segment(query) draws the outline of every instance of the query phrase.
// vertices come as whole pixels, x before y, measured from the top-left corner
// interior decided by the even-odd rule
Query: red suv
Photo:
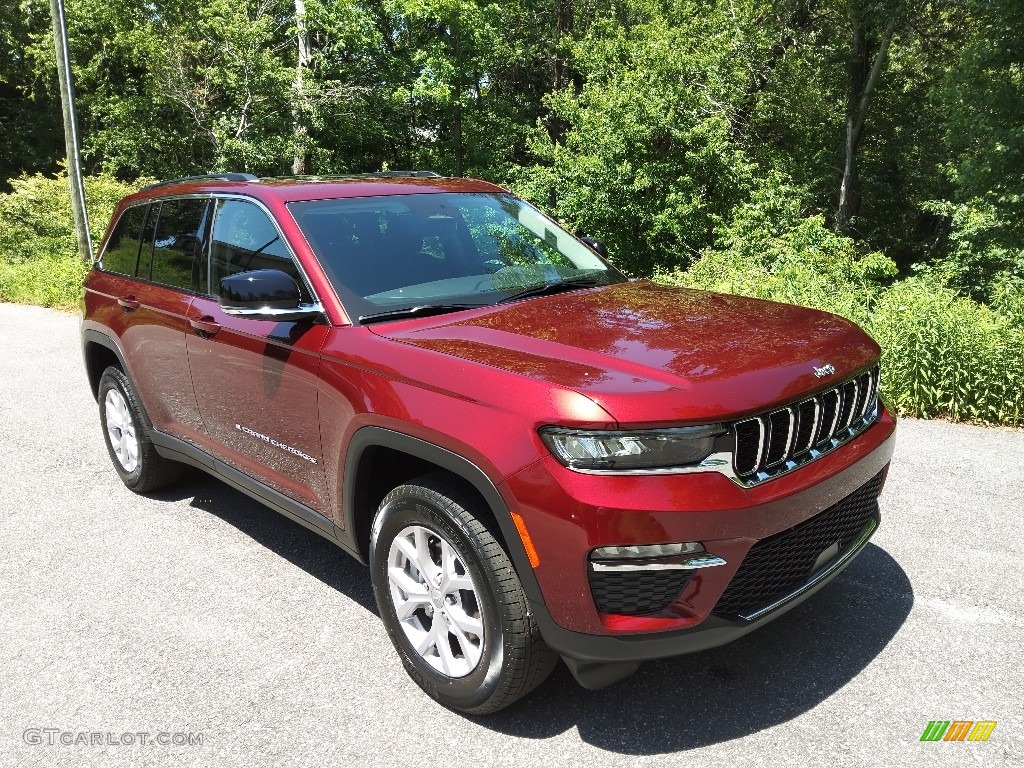
[[[323,179],[261,179],[243,174],[185,178],[158,184],[125,199],[115,212],[99,261],[86,280],[82,328],[86,367],[114,468],[132,491],[148,492],[177,479],[184,464],[201,468],[342,547],[369,568],[381,616],[407,671],[432,697],[455,709],[482,714],[507,706],[542,682],[561,656],[581,685],[595,689],[627,676],[643,661],[719,646],[754,629],[816,592],[863,548],[880,521],[877,502],[894,446],[895,421],[878,397],[880,349],[863,331],[837,316],[789,305],[630,281],[606,261],[601,243],[575,236],[527,203],[488,182],[411,173]]]

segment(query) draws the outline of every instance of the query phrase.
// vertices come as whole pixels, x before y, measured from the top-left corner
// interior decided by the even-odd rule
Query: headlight
[[[554,427],[541,428],[540,434],[545,443],[560,462],[572,469],[616,471],[675,468],[696,465],[712,453],[716,437],[726,432],[722,424],[666,429],[625,431],[588,431]]]

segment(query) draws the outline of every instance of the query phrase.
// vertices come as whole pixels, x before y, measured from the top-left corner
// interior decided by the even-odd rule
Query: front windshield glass
[[[489,305],[537,293],[621,282],[626,279],[590,249],[542,213],[511,195],[484,193],[431,193],[293,202],[288,207],[352,318],[372,319],[422,310]]]

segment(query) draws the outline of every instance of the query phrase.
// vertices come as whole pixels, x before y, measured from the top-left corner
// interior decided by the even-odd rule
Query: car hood
[[[475,311],[371,326],[373,332],[386,338],[577,391],[593,399],[621,424],[647,424],[730,419],[743,416],[830,386],[876,360],[880,352],[876,343],[853,323],[832,314],[781,303],[634,281],[610,286],[520,301]],[[835,370],[820,377],[815,369]]]

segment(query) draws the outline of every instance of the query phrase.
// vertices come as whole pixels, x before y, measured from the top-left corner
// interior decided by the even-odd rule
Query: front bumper
[[[753,630],[814,594],[836,575],[862,550],[879,522],[875,507],[871,523],[797,588],[742,616],[711,614],[751,548],[761,540],[799,526],[848,497],[886,471],[895,443],[895,421],[884,408],[877,423],[844,447],[783,477],[746,489],[716,473],[652,477],[592,477],[568,471],[553,459],[541,461],[506,481],[538,550],[541,564],[534,570],[545,601],[531,604],[546,642],[564,656],[581,683],[598,686],[629,673],[640,661],[689,653],[727,643]],[[701,541],[709,553],[725,558],[726,565],[696,571],[677,600],[669,608],[650,614],[630,616],[602,614],[597,610],[588,579],[587,554],[596,546]]]

